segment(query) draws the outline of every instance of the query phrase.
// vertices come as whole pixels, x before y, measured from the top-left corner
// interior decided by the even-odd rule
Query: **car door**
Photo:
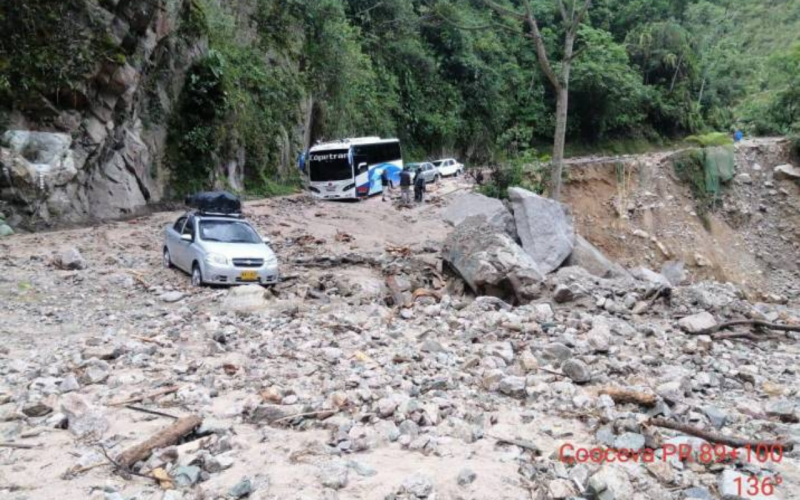
[[[170,254],[170,256],[174,265],[175,259],[175,255],[177,251],[180,235],[187,218],[186,216],[180,216],[174,224],[166,229],[165,234],[165,244]]]
[[[184,227],[183,227],[176,246],[177,252],[176,265],[187,272],[191,272],[192,254],[192,247],[195,237],[195,217],[189,216]],[[188,235],[192,237],[190,241],[183,239],[183,235]]]

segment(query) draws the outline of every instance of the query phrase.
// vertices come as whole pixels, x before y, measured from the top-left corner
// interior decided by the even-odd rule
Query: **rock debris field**
[[[800,499],[800,396],[798,392],[800,304],[749,302],[734,284],[689,281],[679,265],[659,271],[615,265],[573,230],[572,215],[563,206],[516,188],[506,204],[470,193],[465,180],[447,180],[432,189],[428,204],[406,210],[377,198],[354,204],[316,202],[302,195],[248,203],[246,214],[279,254],[284,280],[276,287],[192,288],[187,275],[160,267],[163,228],[180,214],[174,212],[68,231],[8,236],[0,241],[0,495],[5,499],[476,499]]]

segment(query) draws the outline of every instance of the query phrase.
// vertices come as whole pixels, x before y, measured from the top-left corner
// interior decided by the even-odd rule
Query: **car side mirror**
[[[265,245],[269,245],[271,244],[271,240],[268,238],[262,238],[262,240]]]
[[[368,164],[363,162],[358,165],[358,173],[362,173],[367,171],[368,169]]]
[[[190,242],[194,239],[193,238],[191,234],[181,234],[181,240]]]

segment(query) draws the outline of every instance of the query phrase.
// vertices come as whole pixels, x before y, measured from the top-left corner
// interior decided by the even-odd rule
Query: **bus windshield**
[[[316,152],[309,153],[309,175],[311,181],[339,181],[353,178],[353,171],[349,159],[348,150],[336,150]]]

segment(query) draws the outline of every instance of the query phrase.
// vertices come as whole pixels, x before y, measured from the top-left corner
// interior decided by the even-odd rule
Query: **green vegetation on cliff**
[[[208,51],[191,67],[184,87],[169,118],[168,165],[194,182],[185,189],[206,185],[230,164],[243,171],[247,189],[268,194],[295,177],[294,158],[306,141],[360,134],[394,135],[402,138],[407,158],[453,152],[471,161],[520,157],[551,142],[554,125],[555,97],[538,65],[531,41],[520,25],[499,16],[481,0],[184,0],[180,26],[173,36],[208,41]],[[800,133],[800,0],[595,0],[578,34],[572,72],[567,140],[569,149],[584,150],[598,144],[658,141],[742,128],[754,134]],[[85,79],[100,64],[123,64],[130,55],[93,22],[95,0],[31,0],[0,5],[0,107],[31,110],[42,96],[59,106],[75,106]],[[557,1],[532,2],[549,53],[558,61],[562,38]],[[498,0],[507,7],[518,7],[521,0]]]

